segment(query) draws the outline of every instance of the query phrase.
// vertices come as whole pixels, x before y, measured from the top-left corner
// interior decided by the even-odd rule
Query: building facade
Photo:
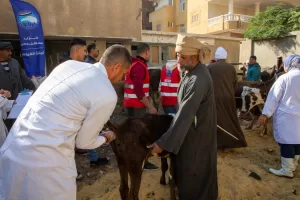
[[[176,59],[175,46],[177,38],[177,33],[173,32],[149,31],[142,31],[142,41],[146,42],[150,45],[151,49],[151,57],[149,62],[149,66],[154,67],[161,67],[166,64],[167,60]],[[208,44],[211,51],[211,53],[207,56],[203,62],[207,65],[211,59],[215,57],[215,52],[217,47],[221,46],[225,48],[228,53],[228,57],[227,61],[231,63],[238,63],[240,55],[240,43],[246,39],[240,38],[235,38],[222,36],[203,34],[189,34],[183,33],[186,35],[192,36],[197,38],[200,42]],[[134,41],[132,46],[137,45]],[[133,56],[135,53],[133,50]]]
[[[185,33],[187,28],[187,23],[186,25],[187,19],[187,0],[159,0],[154,4],[155,8],[155,12],[150,13],[150,17],[149,19],[152,24],[152,29],[153,31],[174,32],[180,32]]]
[[[265,10],[267,6],[272,6],[279,2],[285,3],[289,7],[296,6],[300,6],[300,0],[263,0],[265,1],[257,0],[248,1],[250,0],[175,0],[171,1],[161,0],[157,2],[157,6],[154,12],[150,14],[150,20],[152,23],[152,29],[156,31],[177,32],[185,32],[195,34],[210,34],[221,35],[231,37],[242,37],[249,24],[249,19],[257,13]],[[174,22],[175,28],[169,28],[170,22]]]
[[[40,13],[44,32],[46,49],[47,71],[50,72],[58,63],[59,57],[69,50],[69,43],[72,38],[77,37],[84,39],[89,43],[96,42],[100,49],[100,57],[107,47],[113,44],[121,44],[130,49],[132,41],[141,41],[142,19],[142,1],[138,0],[123,1],[115,0],[105,0],[97,1],[85,0],[87,1],[79,0],[66,1],[60,0],[25,0],[35,6]],[[0,34],[1,40],[6,40],[13,41],[15,51],[13,56],[20,60],[20,47],[17,27],[13,11],[9,1],[1,1],[0,12]]]

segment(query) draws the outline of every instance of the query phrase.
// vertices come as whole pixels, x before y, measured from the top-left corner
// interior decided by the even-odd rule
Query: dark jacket
[[[92,57],[88,55],[88,57],[87,55],[84,61],[84,62],[88,63],[93,64],[97,62],[97,60]]]
[[[9,70],[5,70],[3,65],[0,62],[0,89],[2,89],[7,90],[11,92],[11,98],[9,99],[15,100],[20,92],[25,89],[33,90],[34,91],[36,89],[35,86],[31,80],[27,76],[25,72],[21,67],[18,61],[14,59],[9,59],[8,62],[8,66]]]

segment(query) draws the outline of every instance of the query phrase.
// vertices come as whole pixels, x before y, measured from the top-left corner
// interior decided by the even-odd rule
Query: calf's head
[[[244,113],[251,111],[252,108],[260,104],[262,104],[264,103],[264,99],[260,89],[259,88],[255,88],[244,86],[243,89],[243,91],[241,95],[242,99],[242,107],[241,112]]]
[[[116,136],[116,141],[123,144],[130,145],[137,145],[143,148],[147,148],[147,146],[152,144],[162,136],[169,128],[173,120],[173,116],[167,115],[154,115],[148,114],[141,118],[135,117],[130,117],[125,120],[121,125],[117,125],[108,120],[106,126],[111,130],[115,132]]]

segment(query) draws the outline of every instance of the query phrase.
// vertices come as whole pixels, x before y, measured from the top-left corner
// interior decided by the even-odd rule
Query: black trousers
[[[300,144],[278,144],[280,145],[280,149],[281,157],[288,158],[293,158],[297,155],[300,155]]]

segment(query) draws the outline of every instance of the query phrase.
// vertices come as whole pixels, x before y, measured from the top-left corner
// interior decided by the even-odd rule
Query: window
[[[193,14],[192,17],[192,23],[198,22],[198,14]]]
[[[184,11],[185,9],[185,0],[180,0],[180,11]]]
[[[183,23],[180,27],[180,32],[184,33],[185,31],[185,25]]]
[[[169,0],[169,5],[173,6],[174,4],[173,5],[174,1],[173,0]]]
[[[159,23],[157,26],[157,31],[161,31],[161,25]]]
[[[168,22],[168,27],[174,27],[174,22]]]

